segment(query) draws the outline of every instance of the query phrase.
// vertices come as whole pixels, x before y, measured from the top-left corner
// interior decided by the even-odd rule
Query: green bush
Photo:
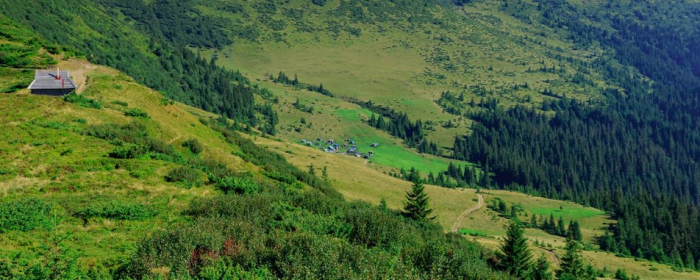
[[[87,108],[92,108],[99,109],[101,108],[101,104],[97,101],[90,99],[87,98],[82,95],[77,94],[74,92],[64,96],[64,100],[67,102],[77,104],[80,106]]]
[[[188,148],[192,153],[197,154],[201,153],[203,150],[203,146],[198,140],[194,138],[190,138],[182,144],[182,146]]]
[[[144,111],[140,109],[136,108],[133,108],[126,110],[124,113],[125,116],[134,117],[150,118],[148,114]]]
[[[216,187],[226,193],[249,194],[254,194],[260,191],[258,184],[250,178],[243,177],[243,178],[225,177],[216,181]]]
[[[267,278],[298,279],[316,278],[320,275],[328,279],[382,279],[386,278],[429,279],[507,279],[507,275],[492,271],[484,259],[489,257],[482,248],[457,235],[445,235],[437,224],[408,221],[394,213],[380,210],[368,203],[345,203],[317,191],[310,193],[270,189],[257,195],[248,196],[226,195],[193,201],[186,213],[192,217],[194,222],[150,237],[142,241],[132,259],[121,270],[119,277],[139,279],[152,277],[152,268],[169,267],[167,278],[218,277],[238,266],[243,271],[257,271],[265,274]]]
[[[154,213],[145,206],[141,204],[123,201],[110,201],[106,202],[100,202],[92,203],[86,207],[77,211],[74,215],[85,220],[95,217],[118,220],[145,220],[153,217]]]
[[[113,101],[110,103],[117,105],[125,107],[128,107],[128,103],[124,101],[115,100],[117,101]]]
[[[14,201],[0,203],[0,233],[6,232],[12,230],[29,231],[41,226],[48,221],[48,214],[51,209],[49,205],[42,201],[37,199],[23,199]]]
[[[169,171],[165,178],[168,182],[181,183],[185,188],[197,187],[202,186],[203,182],[201,174],[198,170],[188,167],[184,166],[179,166]]]
[[[131,159],[138,158],[144,155],[147,149],[143,146],[131,144],[124,144],[126,145],[119,146],[109,153],[109,157],[120,159]]]

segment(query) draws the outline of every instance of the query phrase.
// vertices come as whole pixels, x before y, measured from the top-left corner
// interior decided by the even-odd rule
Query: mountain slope
[[[0,104],[4,109],[0,133],[5,140],[0,145],[0,240],[0,276],[11,278],[34,279],[74,279],[228,277],[232,276],[271,279],[325,276],[358,278],[395,276],[431,279],[442,278],[507,279],[506,275],[493,271],[485,261],[488,251],[459,237],[444,234],[438,224],[406,221],[394,211],[380,210],[368,204],[346,202],[323,181],[289,164],[280,155],[265,151],[235,131],[231,121],[171,100],[113,69],[92,64],[84,60],[60,58],[55,66],[72,72],[72,77],[83,87],[80,95],[70,95],[66,98],[31,95],[25,87],[0,96]],[[2,66],[3,81],[18,70]]]

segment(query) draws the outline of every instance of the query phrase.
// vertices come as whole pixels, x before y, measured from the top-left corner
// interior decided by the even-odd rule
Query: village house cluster
[[[315,142],[310,140],[302,139],[301,142],[303,144],[310,147],[317,147],[328,153],[336,153],[368,159],[374,157],[374,151],[369,151],[366,153],[360,152],[357,145],[354,140],[350,139],[345,139],[342,144],[337,142],[332,139],[325,140],[321,138],[317,138]],[[371,143],[370,147],[374,148],[379,146],[379,143]]]

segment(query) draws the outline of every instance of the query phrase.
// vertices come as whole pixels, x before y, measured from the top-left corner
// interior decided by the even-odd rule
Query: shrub
[[[143,146],[131,144],[126,144],[116,148],[108,154],[110,157],[120,159],[131,159],[138,158],[145,154],[146,150]]]
[[[115,100],[117,101],[113,101],[110,103],[117,105],[125,107],[128,107],[128,103],[123,101]]]
[[[201,143],[196,139],[194,138],[190,138],[182,144],[182,146],[188,148],[192,153],[197,154],[201,153],[203,151],[203,147]]]
[[[173,169],[169,171],[165,178],[169,182],[181,183],[185,188],[197,187],[202,186],[203,182],[201,174],[198,170],[188,167],[184,166],[180,166]]]
[[[250,178],[244,178],[225,177],[217,181],[216,187],[226,193],[249,194],[254,194],[259,192],[259,185]]]
[[[145,206],[141,204],[123,201],[109,201],[107,202],[101,202],[93,203],[84,208],[77,211],[76,216],[85,220],[95,217],[119,220],[144,220],[153,217],[154,213]]]
[[[144,111],[140,109],[136,108],[131,108],[133,109],[129,109],[124,112],[125,116],[134,117],[150,118],[149,117],[149,115]]]
[[[44,224],[48,221],[48,214],[51,208],[49,205],[42,201],[37,199],[22,199],[22,200],[0,203],[0,233],[6,232],[11,230],[30,231]]]
[[[79,95],[73,92],[65,96],[64,99],[67,102],[77,104],[80,106],[87,108],[92,108],[99,109],[101,108],[101,104],[97,101],[90,99],[87,98],[82,95]]]

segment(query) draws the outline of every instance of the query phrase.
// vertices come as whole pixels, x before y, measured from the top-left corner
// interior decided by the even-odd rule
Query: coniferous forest
[[[602,90],[606,101],[586,103],[567,99],[565,95],[543,103],[541,108],[515,107],[507,110],[494,105],[478,112],[463,113],[476,121],[472,135],[455,138],[454,158],[479,162],[483,168],[495,173],[493,180],[497,186],[555,198],[572,200],[606,210],[619,220],[599,242],[602,249],[628,255],[694,268],[700,256],[700,218],[698,211],[700,172],[700,62],[697,50],[698,32],[680,33],[653,17],[641,20],[629,20],[635,15],[621,12],[631,8],[612,2],[605,7],[620,14],[605,14],[601,20],[609,20],[618,32],[612,34],[582,21],[594,11],[567,4],[542,1],[537,8],[542,12],[542,21],[550,25],[567,25],[576,43],[582,45],[598,42],[615,53],[618,60],[633,65],[645,76],[652,78],[656,82],[649,84],[628,70],[613,67],[609,61],[599,60],[596,66],[608,72],[610,78],[619,88]],[[663,3],[630,4],[651,14],[653,9],[667,10]],[[697,10],[685,11],[671,10],[666,12],[690,14],[697,19]]]

